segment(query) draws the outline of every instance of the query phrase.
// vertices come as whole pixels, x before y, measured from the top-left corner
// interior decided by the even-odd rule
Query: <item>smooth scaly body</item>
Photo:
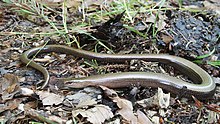
[[[160,87],[170,92],[186,97],[190,97],[193,95],[200,99],[207,99],[208,97],[212,97],[215,91],[216,86],[211,76],[205,71],[201,68],[195,64],[185,59],[178,57],[170,55],[162,54],[128,54],[124,55],[118,54],[102,54],[74,48],[62,45],[47,45],[44,47],[38,47],[30,49],[23,53],[21,57],[21,61],[29,66],[30,66],[41,72],[44,76],[45,81],[41,88],[45,88],[47,86],[50,77],[48,72],[45,68],[31,60],[29,58],[37,53],[55,52],[69,54],[73,55],[77,57],[80,57],[88,59],[95,59],[99,61],[110,62],[121,62],[128,61],[136,59],[138,60],[142,60],[154,62],[160,62],[166,64],[172,65],[176,69],[177,69],[182,73],[187,76],[194,82],[194,84],[186,82],[182,80],[163,74],[154,73],[148,72],[131,72],[113,73],[102,75],[96,75],[83,78],[67,78],[59,79],[65,82],[67,87],[74,88],[82,88],[88,86],[94,86],[101,85],[106,86],[112,88],[118,88],[127,87],[132,84],[136,84],[145,87]]]

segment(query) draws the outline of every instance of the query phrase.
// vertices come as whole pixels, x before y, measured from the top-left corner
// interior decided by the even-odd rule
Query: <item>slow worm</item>
[[[48,71],[43,67],[35,62],[28,59],[37,53],[57,52],[60,53],[71,54],[77,57],[82,57],[88,59],[94,59],[99,61],[110,62],[121,62],[133,60],[140,60],[156,62],[160,62],[165,64],[169,64],[182,73],[187,76],[193,81],[193,83],[189,83],[180,79],[170,76],[163,74],[154,73],[148,72],[131,72],[113,73],[101,75],[96,75],[83,78],[64,78],[60,79],[65,82],[67,87],[74,88],[82,88],[88,86],[94,86],[101,85],[106,86],[110,88],[118,88],[127,87],[132,84],[137,84],[144,87],[153,87],[155,88],[160,87],[172,93],[186,97],[190,97],[193,95],[198,98],[203,100],[211,97],[214,95],[216,86],[211,76],[205,71],[201,68],[195,64],[185,59],[175,56],[164,54],[127,54],[123,55],[119,54],[102,54],[74,48],[62,45],[47,45],[44,47],[38,47],[30,49],[24,52],[21,56],[21,61],[29,66],[39,71],[43,74],[45,81],[41,88],[45,88],[49,81],[50,77]]]

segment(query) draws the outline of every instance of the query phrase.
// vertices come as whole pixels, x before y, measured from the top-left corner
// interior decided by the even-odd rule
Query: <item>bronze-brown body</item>
[[[75,88],[82,88],[87,86],[91,86],[102,85],[107,86],[111,88],[118,88],[130,86],[132,84],[137,84],[141,86],[148,87],[160,87],[166,90],[176,94],[181,95],[185,97],[190,97],[193,95],[200,99],[207,99],[208,97],[212,97],[215,91],[216,86],[211,76],[197,65],[185,59],[178,57],[170,55],[162,54],[128,54],[124,55],[114,54],[103,54],[87,51],[66,46],[62,45],[47,45],[44,47],[37,47],[29,50],[23,53],[21,57],[21,61],[26,64],[42,72],[44,76],[45,82],[41,88],[44,88],[48,83],[50,77],[48,72],[45,68],[38,64],[33,61],[30,61],[29,57],[34,56],[37,52],[41,53],[50,52],[57,52],[62,53],[71,54],[78,57],[82,57],[88,59],[95,59],[99,61],[112,62],[121,62],[133,60],[135,59],[148,61],[159,62],[171,65],[190,78],[195,84],[189,83],[179,79],[163,74],[154,73],[146,72],[126,72],[110,74],[100,75],[91,76],[83,78],[72,78],[60,79],[66,82],[68,87]]]

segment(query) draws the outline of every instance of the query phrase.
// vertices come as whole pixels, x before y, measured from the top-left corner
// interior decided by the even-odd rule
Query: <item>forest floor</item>
[[[86,123],[99,124],[103,123],[120,124],[168,124],[211,123],[220,123],[220,22],[220,2],[217,0],[154,0],[99,0],[101,1],[93,0],[52,0],[48,1],[32,0],[15,1],[3,0],[0,4],[0,117],[0,123],[29,123],[34,124],[47,123],[51,124],[74,123]],[[103,86],[91,87],[87,87],[76,89],[63,89],[59,88],[53,79],[71,77],[78,78],[110,73],[137,72],[146,72],[161,73],[193,83],[186,75],[180,74],[185,70],[179,70],[169,65],[159,62],[152,62],[141,60],[134,60],[117,63],[111,63],[102,61],[98,61],[61,53],[52,52],[35,54],[33,60],[48,70],[50,77],[49,84],[43,89],[38,88],[45,81],[41,72],[21,62],[20,57],[24,52],[32,48],[53,44],[62,45],[99,53],[114,54],[169,54],[184,58],[196,64],[206,71],[213,79],[216,84],[216,90],[214,95],[204,100],[194,97],[187,98],[183,97],[185,92],[180,94],[169,93],[166,88],[141,87],[138,83],[123,88],[115,89]],[[181,89],[176,89],[181,93]]]

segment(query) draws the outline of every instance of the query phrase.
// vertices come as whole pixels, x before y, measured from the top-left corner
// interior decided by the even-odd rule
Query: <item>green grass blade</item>
[[[215,47],[210,53],[199,56],[196,57],[196,59],[201,59],[211,56],[215,51]]]

